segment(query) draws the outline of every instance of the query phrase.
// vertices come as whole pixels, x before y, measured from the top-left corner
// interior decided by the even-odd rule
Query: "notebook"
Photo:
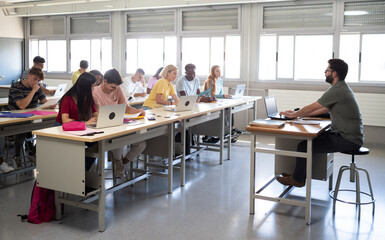
[[[232,98],[238,98],[243,96],[244,95],[244,91],[245,91],[246,84],[239,84],[241,85],[237,85],[234,95],[232,95]]]
[[[67,84],[59,84],[56,89],[54,96],[55,97],[62,97],[64,95],[66,88]]]
[[[171,107],[166,106],[163,110],[172,111],[178,112],[183,111],[192,111],[196,103],[197,95],[192,95],[194,96],[181,96],[178,103],[176,107],[173,106]]]
[[[117,105],[112,105],[100,106],[98,118],[96,124],[91,124],[87,125],[88,127],[100,129],[98,128],[104,128],[116,126],[123,125],[124,116],[125,114],[126,104],[115,104]]]
[[[288,120],[292,119],[285,116],[280,116],[278,111],[276,101],[275,96],[267,96],[264,98],[266,110],[267,116],[268,117],[271,119],[284,120]]]
[[[37,109],[41,109],[50,108],[52,106],[57,104],[60,99],[60,97],[55,97],[47,99],[46,97],[47,101],[47,102],[37,107]]]

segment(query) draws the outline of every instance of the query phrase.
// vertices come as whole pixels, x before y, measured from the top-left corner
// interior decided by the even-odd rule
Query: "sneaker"
[[[10,172],[14,170],[14,168],[7,165],[8,164],[4,162],[0,165],[0,169],[1,173],[6,173]]]
[[[125,166],[122,161],[123,160],[116,160],[115,158],[115,176],[119,178],[124,178],[125,176]]]
[[[13,158],[15,165],[16,168],[20,168],[21,166],[21,157],[20,156],[16,157],[18,156],[14,156]]]
[[[234,128],[233,130],[232,128],[232,135],[238,134],[242,134],[243,132],[238,129]]]

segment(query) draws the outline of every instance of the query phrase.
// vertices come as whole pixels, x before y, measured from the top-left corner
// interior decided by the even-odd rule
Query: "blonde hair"
[[[204,88],[203,90],[205,91],[211,87],[212,85],[211,96],[214,96],[216,91],[216,83],[217,77],[215,75],[215,70],[220,67],[217,65],[215,65],[211,67],[210,74],[204,83]]]
[[[162,77],[166,79],[167,78],[167,74],[175,70],[177,70],[179,69],[175,66],[171,64],[170,64],[165,67],[163,69],[160,75]]]

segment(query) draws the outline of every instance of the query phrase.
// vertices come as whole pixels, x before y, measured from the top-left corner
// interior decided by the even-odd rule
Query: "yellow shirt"
[[[163,78],[156,82],[148,97],[145,101],[143,105],[144,106],[151,108],[156,108],[164,106],[161,104],[157,104],[156,101],[156,97],[157,93],[163,94],[162,95],[162,100],[167,101],[169,96],[172,95],[176,95],[173,85],[167,80]]]

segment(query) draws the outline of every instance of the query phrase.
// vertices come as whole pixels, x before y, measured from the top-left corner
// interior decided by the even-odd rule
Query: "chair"
[[[357,167],[355,161],[355,155],[365,155],[369,154],[369,148],[362,147],[359,149],[354,151],[342,152],[341,153],[350,155],[352,156],[350,166],[342,166],[339,171],[335,188],[335,190],[330,192],[330,197],[333,198],[333,214],[335,214],[335,209],[336,201],[338,201],[350,204],[354,204],[359,207],[359,214],[358,218],[360,218],[361,212],[361,205],[369,204],[373,204],[373,210],[372,214],[374,215],[375,207],[375,203],[374,205],[375,199],[373,193],[368,171],[364,169]],[[340,184],[343,172],[350,169],[350,182],[356,182],[356,190],[348,189],[340,189]],[[360,189],[359,175],[359,171],[363,171],[366,174],[368,182],[370,193],[362,192]],[[356,202],[346,201],[338,198],[338,193],[343,191],[348,192],[356,192]],[[361,194],[367,195],[367,196],[371,197],[371,201],[361,202]]]

